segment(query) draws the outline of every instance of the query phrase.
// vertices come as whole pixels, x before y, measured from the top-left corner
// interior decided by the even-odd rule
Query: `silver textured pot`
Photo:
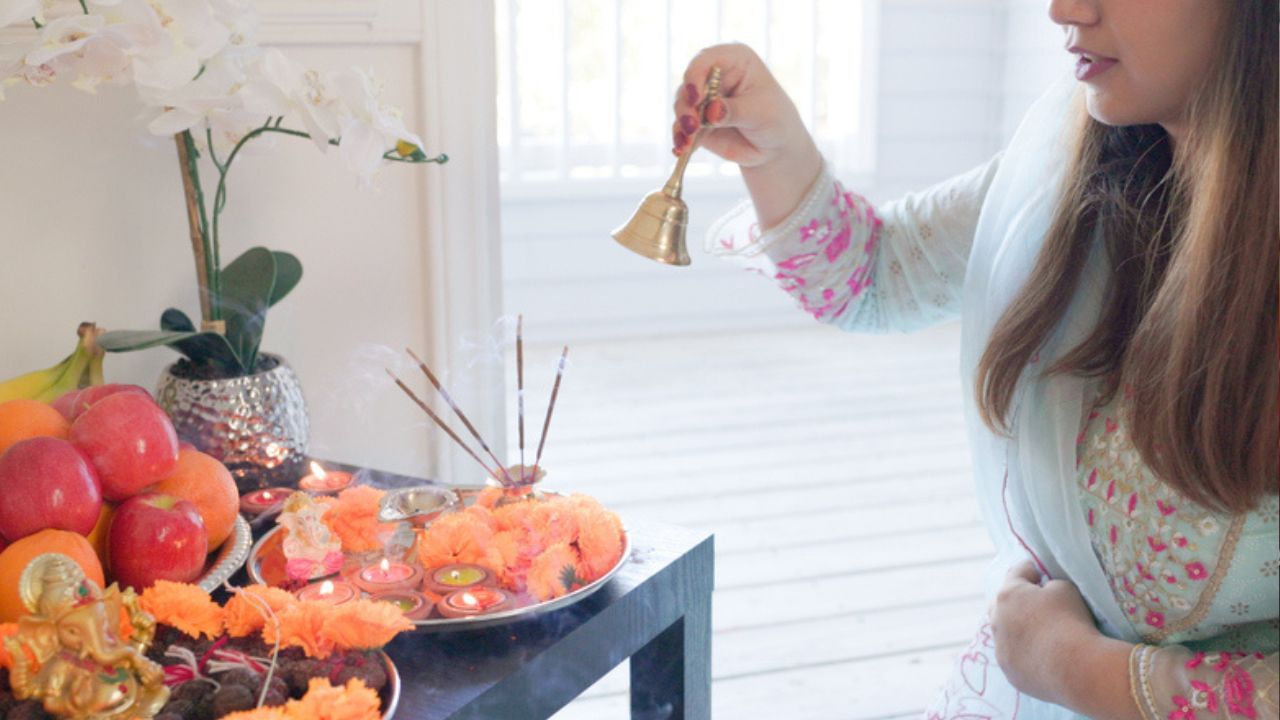
[[[241,490],[273,484],[291,484],[304,474],[309,440],[309,421],[305,400],[297,376],[282,358],[264,353],[262,357],[277,364],[270,369],[248,376],[225,379],[195,379],[176,374],[173,364],[161,374],[156,393],[160,405],[169,414],[180,438],[224,462],[236,478]]]

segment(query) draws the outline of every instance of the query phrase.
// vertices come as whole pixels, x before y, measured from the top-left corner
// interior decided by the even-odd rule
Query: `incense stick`
[[[441,418],[404,383],[393,373],[388,369],[384,369],[400,388],[404,392],[443,430],[471,457],[484,468],[487,474],[496,478],[497,474],[467,445],[463,441]]]
[[[518,429],[521,482],[524,482],[525,462],[525,439],[524,406],[523,361],[523,343],[522,334],[523,316],[519,314],[518,319],[516,339],[517,397],[518,405]]]
[[[498,459],[460,408],[454,401],[425,363],[410,349],[406,348],[406,352],[415,360],[428,379],[475,439],[498,467],[507,485],[515,485],[502,462]],[[497,475],[494,475],[495,479],[499,479]]]
[[[538,469],[545,444],[551,419],[566,363],[567,355],[569,348],[565,346],[560,357],[556,377],[554,382],[540,439],[533,467],[534,478],[536,478]]]

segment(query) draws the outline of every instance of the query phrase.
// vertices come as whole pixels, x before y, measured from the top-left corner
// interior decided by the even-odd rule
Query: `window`
[[[825,154],[844,175],[866,174],[872,167],[873,74],[869,69],[877,0],[664,0],[498,0],[496,12],[498,67],[498,127],[503,194],[599,192],[602,180],[624,181],[613,186],[648,186],[671,169],[670,138],[672,98],[688,61],[702,46],[737,40],[751,45],[766,61],[794,100]],[[690,176],[736,176],[736,168],[708,154],[698,154],[690,164]]]

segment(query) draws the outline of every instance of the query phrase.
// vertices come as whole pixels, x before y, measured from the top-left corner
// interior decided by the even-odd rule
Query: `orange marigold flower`
[[[324,516],[326,525],[339,537],[345,550],[355,552],[367,552],[377,550],[383,547],[385,537],[395,531],[395,523],[380,523],[377,519],[380,502],[385,493],[371,486],[357,485],[339,493],[335,504]]]
[[[243,637],[262,629],[267,623],[268,617],[266,607],[278,617],[281,612],[298,601],[293,594],[279,588],[258,584],[239,589],[224,607],[224,620],[227,633],[234,637]]]
[[[504,493],[503,489],[495,487],[487,487],[476,496],[475,505],[483,507],[493,509],[503,497]]]
[[[286,710],[289,718],[312,720],[381,720],[381,704],[379,696],[359,679],[352,678],[344,686],[334,687],[327,678],[311,678],[306,694],[299,700],[292,700],[287,703]]]
[[[543,502],[534,503],[530,513],[532,525],[531,533],[546,546],[562,543],[572,543],[577,540],[579,532],[579,523],[574,507],[557,497]]]
[[[552,546],[534,559],[527,575],[527,586],[529,591],[542,602],[562,596],[581,583],[580,579],[579,558],[577,553],[569,544],[561,543]]]
[[[280,612],[279,637],[281,646],[300,647],[309,658],[325,659],[334,651],[334,644],[331,637],[325,633],[324,627],[330,612],[336,607],[324,601],[299,601]],[[264,641],[270,645],[277,641],[274,625],[268,624],[263,627],[262,634]]]
[[[291,720],[291,716],[289,716],[283,706],[266,706],[264,707],[235,712],[221,716],[220,720]]]
[[[498,530],[528,530],[532,525],[532,502],[521,502],[502,506],[492,512]]]
[[[386,602],[361,599],[333,607],[321,631],[336,647],[346,649],[373,649],[383,647],[402,631],[411,630],[414,626],[397,606]]]
[[[448,515],[435,522],[427,530],[419,532],[418,552],[419,560],[425,568],[435,568],[454,563],[487,564],[494,530],[490,523],[492,519],[485,510],[482,515],[468,511]]]
[[[143,591],[138,600],[139,607],[154,617],[157,622],[174,627],[191,637],[196,638],[203,634],[212,640],[222,634],[224,623],[223,608],[213,601],[207,592],[197,586],[164,580],[158,580],[150,587]]]
[[[601,510],[582,513],[579,519],[580,530],[577,543],[581,558],[585,581],[590,582],[602,576],[615,566],[621,557],[623,549],[623,532],[620,519],[613,513],[606,510]]]

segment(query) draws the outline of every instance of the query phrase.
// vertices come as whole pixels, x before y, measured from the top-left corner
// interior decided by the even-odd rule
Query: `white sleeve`
[[[996,157],[974,170],[887,204],[879,211],[862,197],[846,191],[826,166],[795,211],[782,224],[761,234],[752,205],[746,200],[712,226],[706,238],[708,252],[733,259],[748,269],[773,279],[816,319],[851,331],[878,332],[915,330],[958,315],[966,264],[982,204],[1000,158]]]

